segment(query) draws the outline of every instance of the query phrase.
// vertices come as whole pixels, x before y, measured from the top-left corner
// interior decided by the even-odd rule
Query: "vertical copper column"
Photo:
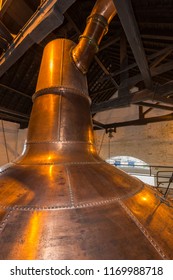
[[[93,160],[93,156],[95,156],[95,151],[90,113],[90,100],[88,95],[86,77],[76,68],[71,56],[71,50],[74,46],[74,43],[68,40],[62,39],[51,41],[45,48],[41,66],[35,95],[33,97],[34,104],[30,121],[29,126],[27,145],[27,150],[26,154],[22,160],[22,163],[57,163],[69,161],[88,161]],[[81,158],[81,151],[83,151],[83,158]]]

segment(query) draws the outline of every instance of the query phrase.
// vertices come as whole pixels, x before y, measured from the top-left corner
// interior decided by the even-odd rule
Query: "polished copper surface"
[[[87,73],[88,69],[95,54],[98,51],[101,40],[108,30],[108,26],[112,19],[115,15],[116,13],[116,9],[112,0],[97,0],[95,5],[92,11],[90,16],[88,18],[86,27],[82,35],[80,36],[78,45],[72,50],[72,57],[75,63],[78,68],[83,74]]]
[[[172,236],[173,206],[170,202],[164,199],[149,186],[106,163],[98,157],[94,144],[92,127],[89,109],[90,102],[87,93],[86,77],[76,68],[71,59],[71,48],[75,46],[71,41],[61,39],[49,43],[45,49],[40,72],[28,133],[27,148],[23,156],[19,158],[13,163],[5,167],[0,176],[0,259],[169,259],[173,259],[173,240]]]
[[[86,78],[76,66],[71,55],[71,51],[75,46],[73,42],[65,39],[60,39],[50,42],[45,48],[36,91],[33,97],[34,103],[29,126],[26,152],[12,163],[3,167],[0,176],[0,259],[173,259],[173,204],[167,200],[147,185],[103,161],[97,154],[94,141],[90,112],[90,100],[88,96]]]

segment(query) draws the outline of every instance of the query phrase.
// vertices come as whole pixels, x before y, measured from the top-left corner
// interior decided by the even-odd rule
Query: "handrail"
[[[112,165],[115,165],[116,167],[124,170],[130,174],[135,176],[145,176],[149,177],[154,178],[155,182],[155,188],[157,188],[159,192],[161,192],[164,198],[167,196],[170,189],[173,189],[173,166],[153,165],[141,164],[137,164],[129,165],[128,163],[120,164],[122,163],[118,164],[113,163]],[[156,172],[153,172],[154,168],[155,170],[156,171],[158,169],[166,169],[164,170],[159,170]],[[163,189],[165,190],[164,193],[160,190]],[[142,171],[145,171],[145,173],[143,172],[142,174]]]

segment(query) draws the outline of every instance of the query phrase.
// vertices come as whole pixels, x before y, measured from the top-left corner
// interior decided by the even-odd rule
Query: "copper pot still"
[[[115,14],[116,10],[112,1],[98,0],[89,18],[85,31],[77,47],[72,41],[64,39],[54,40],[47,45],[44,51],[36,91],[33,97],[34,103],[29,125],[26,151],[22,156],[9,165],[3,168],[0,177],[0,259],[97,259],[173,259],[173,204],[157,193],[153,188],[130,176],[105,162],[98,156],[95,148],[90,113],[90,101],[87,88],[86,73],[91,59],[96,51],[101,39],[107,30],[109,22]]]

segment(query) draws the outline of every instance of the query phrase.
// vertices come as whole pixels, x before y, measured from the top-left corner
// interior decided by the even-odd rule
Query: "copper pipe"
[[[79,37],[79,42],[77,46],[72,50],[72,56],[75,63],[77,67],[83,74],[87,73],[89,67],[91,62],[93,59],[94,55],[98,52],[99,48],[99,45],[104,35],[107,33],[109,24],[115,15],[116,13],[116,9],[114,4],[112,0],[97,0],[97,1],[90,15],[87,20],[87,24],[83,34]]]

